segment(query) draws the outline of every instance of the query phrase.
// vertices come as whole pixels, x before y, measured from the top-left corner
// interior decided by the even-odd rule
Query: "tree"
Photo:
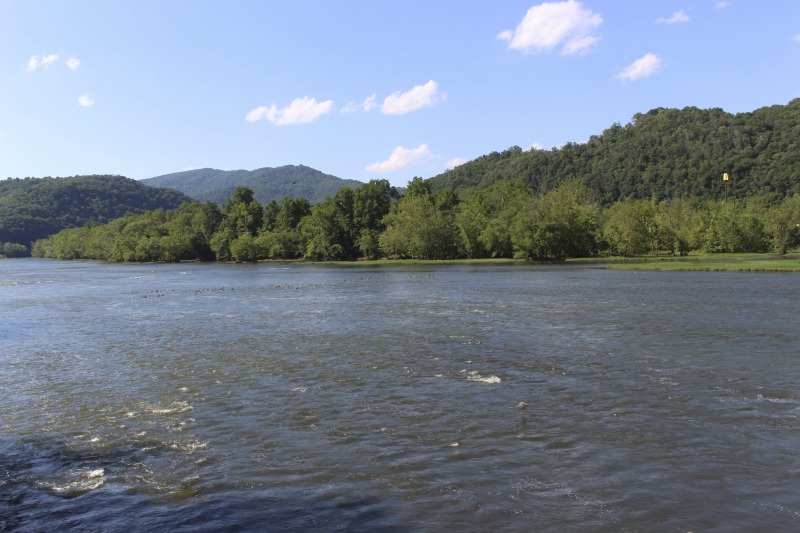
[[[355,190],[353,194],[353,216],[354,230],[356,234],[356,246],[362,256],[374,259],[380,256],[381,252],[379,242],[379,235],[384,231],[386,226],[384,220],[389,213],[392,204],[399,196],[397,190],[386,180],[373,180]]]
[[[661,245],[659,229],[653,201],[626,199],[615,203],[607,210],[605,222],[603,226],[603,236],[612,254],[628,257],[645,254],[649,252],[657,252]]]
[[[769,249],[769,239],[762,222],[755,214],[746,210],[744,202],[731,202],[717,202],[711,205],[711,218],[707,232],[704,247],[707,252],[725,252],[729,253],[752,252],[763,252]]]
[[[516,257],[538,259],[564,259],[568,257],[584,257],[597,253],[598,211],[595,205],[589,201],[589,191],[584,185],[572,180],[560,184],[547,194],[521,210],[515,218],[513,240]]]
[[[686,198],[661,201],[657,207],[656,215],[659,225],[662,229],[663,246],[671,250],[674,255],[686,256],[690,251],[701,248],[704,234],[709,222],[706,210],[699,207],[696,201]]]
[[[408,184],[406,189],[405,196],[416,197],[426,197],[432,195],[432,187],[430,182],[418,177],[414,177]]]
[[[335,195],[312,207],[311,214],[304,218],[301,227],[306,243],[306,256],[313,259],[322,260],[338,260],[353,259],[355,252],[355,229],[353,219],[353,202],[354,194],[352,189],[342,188]]]
[[[0,257],[12,258],[17,257],[24,257],[29,255],[29,251],[27,247],[23,245],[18,243],[7,242],[5,243],[0,243]]]
[[[457,256],[457,232],[452,211],[439,209],[435,204],[432,195],[406,195],[397,202],[386,219],[387,229],[379,238],[380,246],[390,257],[406,257],[422,259],[450,259]]]
[[[222,207],[222,219],[217,230],[209,241],[210,246],[219,260],[225,260],[236,259],[231,249],[231,243],[244,235],[257,236],[263,220],[263,208],[259,202],[255,200],[253,190],[246,187],[237,187],[234,191],[232,198],[225,201]],[[237,254],[241,257],[247,254]]]
[[[765,228],[770,238],[771,247],[774,252],[781,255],[785,255],[789,247],[797,244],[800,237],[800,195],[793,195],[782,202],[769,208],[766,213],[765,217]]]

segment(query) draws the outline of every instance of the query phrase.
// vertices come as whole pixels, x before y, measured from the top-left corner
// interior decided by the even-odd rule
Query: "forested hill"
[[[433,189],[485,187],[501,179],[519,179],[538,192],[546,192],[567,178],[576,178],[587,185],[600,203],[607,205],[625,197],[662,199],[689,196],[704,198],[721,198],[725,192],[722,176],[725,171],[731,174],[729,194],[738,197],[761,195],[776,200],[800,192],[800,97],[785,105],[777,105],[746,113],[730,114],[720,109],[702,109],[688,107],[681,110],[660,108],[634,115],[632,121],[624,126],[616,124],[583,144],[571,143],[559,149],[522,151],[518,146],[484,156],[429,179]]]
[[[192,199],[181,193],[170,189],[151,187],[123,176],[94,175],[62,178],[19,178],[0,180],[0,243],[15,243],[29,247],[33,241],[58,232],[65,228],[82,226],[91,221],[105,223],[122,216],[127,212],[142,213],[160,208],[172,209]]]
[[[313,203],[319,203],[329,196],[333,196],[342,187],[356,188],[364,184],[355,180],[345,180],[302,165],[289,165],[275,168],[262,168],[251,171],[243,170],[226,171],[207,168],[174,173],[142,180],[147,185],[172,188],[203,202],[210,201],[220,204],[231,196],[235,189],[242,186],[247,187],[253,191],[256,200],[265,205],[272,200],[279,202],[285,197],[304,198]]]

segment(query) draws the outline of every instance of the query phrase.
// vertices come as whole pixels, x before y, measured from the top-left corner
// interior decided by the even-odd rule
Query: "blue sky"
[[[303,164],[339,177],[366,181],[382,177],[402,187],[414,176],[427,178],[479,156],[512,147],[547,149],[585,140],[616,122],[626,124],[634,114],[658,107],[718,107],[733,113],[786,103],[800,95],[800,2],[793,0],[586,0],[580,1],[320,0],[157,0],[0,0],[0,178],[114,174],[141,179],[194,168],[247,169]]]

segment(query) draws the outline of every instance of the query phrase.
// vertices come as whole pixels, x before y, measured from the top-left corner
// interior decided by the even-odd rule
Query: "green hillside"
[[[33,241],[58,232],[65,228],[82,226],[91,221],[105,223],[122,216],[128,212],[139,213],[160,208],[171,209],[192,199],[176,191],[152,187],[122,176],[94,175],[62,178],[11,178],[0,181],[0,243],[16,243],[29,247]]]
[[[567,179],[576,178],[588,186],[600,203],[608,205],[622,198],[673,198],[687,196],[721,199],[725,193],[722,172],[730,172],[729,193],[733,198],[760,195],[775,200],[800,192],[800,98],[786,105],[777,105],[746,113],[730,114],[720,109],[702,109],[688,107],[681,110],[660,108],[634,116],[631,122],[623,126],[615,124],[584,144],[570,143],[559,149],[522,151],[518,146],[486,155],[430,179],[433,190],[460,189],[474,186],[486,187],[499,180],[519,179],[538,192],[545,192]]]
[[[289,165],[275,168],[262,168],[251,171],[243,170],[226,171],[207,168],[168,174],[140,181],[151,186],[172,188],[203,202],[210,201],[220,204],[230,197],[236,188],[243,186],[254,191],[255,199],[265,205],[272,200],[279,202],[285,197],[304,198],[313,203],[319,203],[329,196],[333,196],[339,188],[346,187],[355,188],[364,184],[355,180],[345,180],[302,165]]]

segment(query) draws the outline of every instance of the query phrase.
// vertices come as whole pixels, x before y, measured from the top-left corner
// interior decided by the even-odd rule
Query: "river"
[[[21,531],[616,531],[792,531],[800,528],[800,333],[797,316],[800,288],[799,274],[610,271],[597,266],[360,266],[287,264],[115,264],[19,259],[0,261],[0,530]]]

